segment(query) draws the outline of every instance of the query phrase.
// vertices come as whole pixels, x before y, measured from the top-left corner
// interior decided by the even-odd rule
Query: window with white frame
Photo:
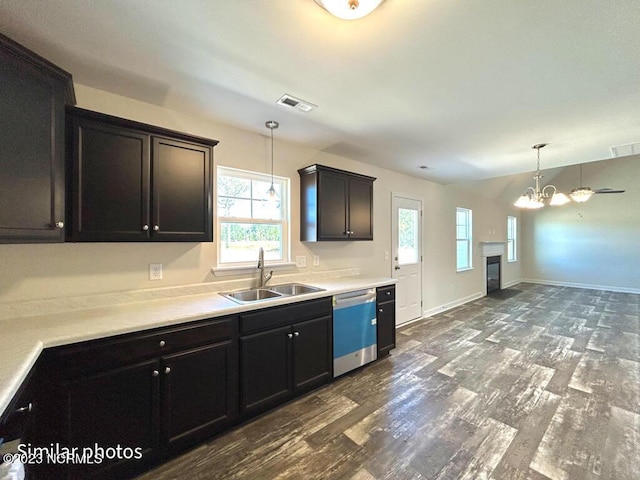
[[[517,261],[517,218],[512,216],[507,216],[507,258],[508,262],[513,262]]]
[[[457,271],[467,270],[472,268],[472,212],[470,209],[462,208],[456,208],[456,235],[457,261],[456,263]]]
[[[272,179],[271,175],[218,166],[217,171],[217,215],[218,265],[222,267],[229,266],[248,266],[257,262],[259,248],[263,247],[265,263],[281,263],[289,261],[289,178],[273,177],[274,196],[269,195]]]

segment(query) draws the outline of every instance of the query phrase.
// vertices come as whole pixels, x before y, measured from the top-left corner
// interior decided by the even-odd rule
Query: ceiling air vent
[[[629,144],[615,146],[611,146],[611,150],[614,157],[622,157],[631,155],[640,154],[640,143],[633,143]]]
[[[318,107],[311,103],[297,98],[287,94],[285,94],[275,103],[290,107],[306,113]]]

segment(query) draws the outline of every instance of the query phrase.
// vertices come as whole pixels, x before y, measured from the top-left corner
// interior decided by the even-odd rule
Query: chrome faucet
[[[259,279],[259,288],[265,287],[267,282],[272,278],[273,272],[272,270],[267,274],[264,273],[264,251],[261,246],[259,249],[259,255],[258,266],[260,278]]]

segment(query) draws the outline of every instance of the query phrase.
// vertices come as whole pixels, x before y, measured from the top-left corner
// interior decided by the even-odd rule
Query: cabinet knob
[[[148,231],[149,230],[149,226],[146,224],[142,226],[142,230],[144,231]]]
[[[288,337],[289,339],[293,338],[293,334],[292,333],[288,333]]]
[[[18,408],[14,411],[17,413],[31,412],[33,409],[33,405],[30,401],[26,406]]]
[[[54,226],[56,226],[54,227],[60,229],[64,228],[64,222],[60,221],[59,221],[57,222],[56,222]]]
[[[155,231],[159,231],[160,229],[159,225],[154,225],[153,230]]]
[[[386,294],[388,296],[392,295],[391,294],[391,291],[387,291]]]
[[[166,368],[165,366],[164,372],[165,374],[169,374],[171,372],[171,368],[167,366]]]
[[[157,370],[153,370],[152,373],[152,377],[158,377],[159,375],[159,371]]]
[[[162,339],[159,343],[160,348],[161,347],[164,347],[166,344],[167,343],[163,340]]]
[[[294,336],[297,337],[300,335],[299,332],[295,331],[297,332],[294,332]]]
[[[379,313],[383,313],[383,309],[381,308],[379,308],[378,311]]]

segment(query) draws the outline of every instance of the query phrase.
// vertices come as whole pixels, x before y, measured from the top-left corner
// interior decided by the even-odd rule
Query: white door
[[[422,201],[410,198],[397,194],[392,194],[392,258],[393,278],[397,279],[396,290],[396,324],[398,325],[422,317],[422,236],[421,232],[422,216]]]

